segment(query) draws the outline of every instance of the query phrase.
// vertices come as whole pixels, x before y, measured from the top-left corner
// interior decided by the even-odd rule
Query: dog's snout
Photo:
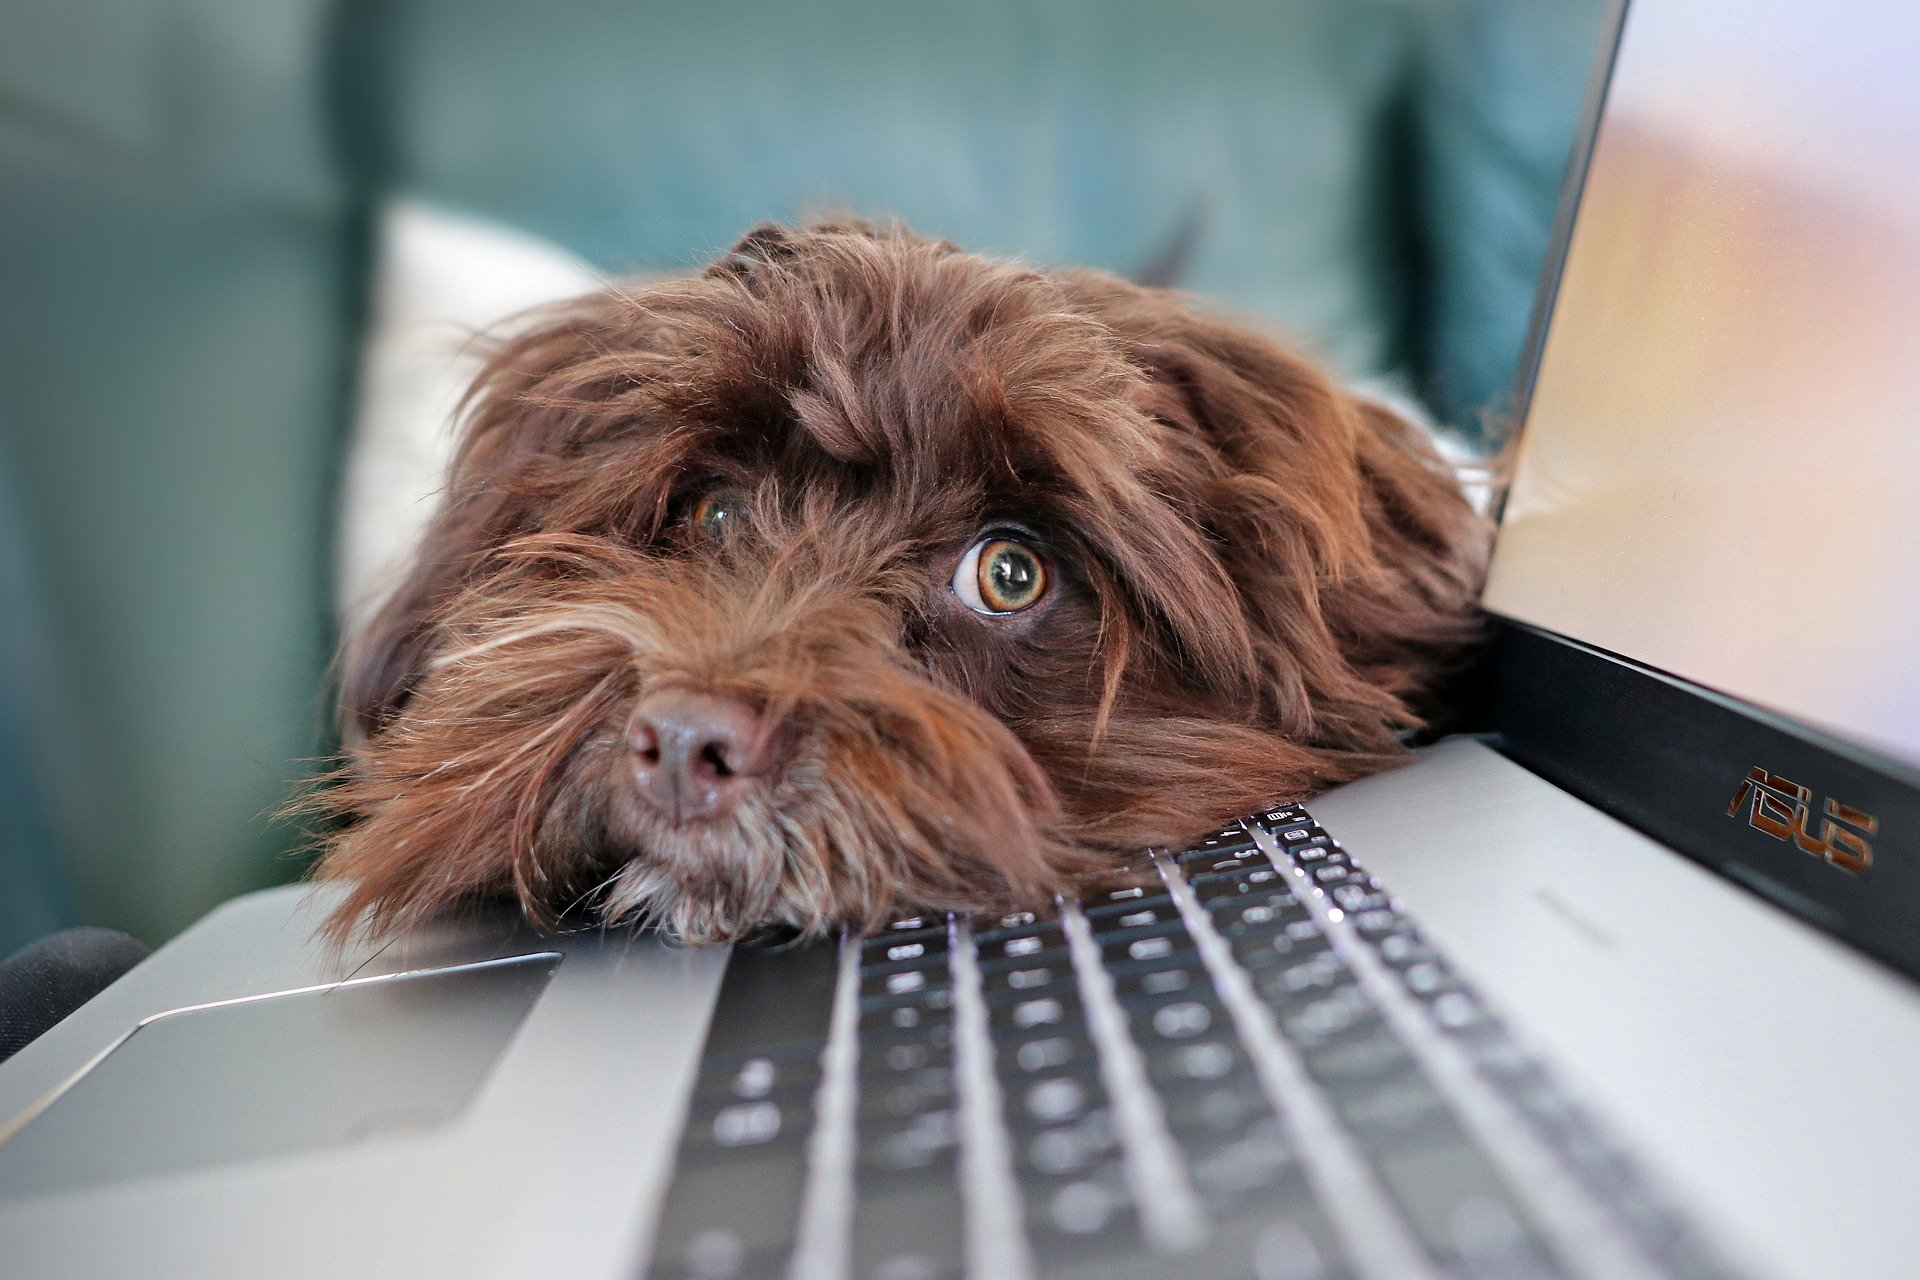
[[[643,698],[631,715],[627,736],[633,759],[633,769],[642,797],[676,822],[711,817],[727,811],[777,763],[775,736],[765,716],[738,700],[716,695],[682,691],[662,691]]]

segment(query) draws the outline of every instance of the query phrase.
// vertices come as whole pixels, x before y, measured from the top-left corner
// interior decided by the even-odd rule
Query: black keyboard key
[[[1353,1274],[1346,1261],[1343,1247],[1333,1228],[1302,1185],[1290,1181],[1269,1200],[1257,1200],[1223,1223],[1197,1253],[1180,1257],[1180,1274],[1195,1277],[1250,1277],[1261,1280],[1347,1280]]]
[[[1126,1009],[1132,1036],[1143,1052],[1150,1052],[1165,1044],[1180,1044],[1214,1033],[1231,1031],[1231,1018],[1224,1006],[1214,999],[1211,992],[1186,993],[1157,1000],[1136,1002]]]
[[[1227,1216],[1249,1203],[1311,1198],[1299,1160],[1290,1143],[1281,1134],[1277,1120],[1269,1116],[1256,1121],[1240,1134],[1194,1142],[1185,1148],[1192,1185],[1208,1209],[1217,1216]]]
[[[930,961],[916,961],[906,965],[892,965],[862,970],[859,989],[863,1001],[926,992],[949,987],[950,979],[945,955]]]
[[[990,1000],[1042,991],[1052,993],[1077,981],[1070,957],[1059,957],[1037,962],[1005,965],[982,974],[982,994]]]
[[[1118,909],[1109,908],[1099,918],[1089,918],[1095,939],[1103,942],[1117,936],[1129,935],[1136,931],[1176,924],[1180,921],[1179,909],[1169,896],[1149,902],[1142,902]]]
[[[928,1111],[951,1108],[957,1104],[952,1071],[943,1067],[930,1067],[916,1073],[878,1077],[862,1072],[858,1082],[858,1113],[878,1125],[908,1119]]]
[[[1278,871],[1269,866],[1238,874],[1230,873],[1213,874],[1191,882],[1194,892],[1202,904],[1212,912],[1220,902],[1243,898],[1252,900],[1288,889],[1288,884]]]
[[[1302,1062],[1309,1074],[1324,1085],[1344,1084],[1375,1081],[1414,1069],[1415,1061],[1405,1045],[1387,1029],[1383,1021],[1376,1019],[1340,1034],[1319,1039],[1301,1053]]]
[[[1272,870],[1272,864],[1265,854],[1256,849],[1248,849],[1237,852],[1209,853],[1183,856],[1182,869],[1190,880],[1197,880],[1203,876],[1253,869]]]
[[[1243,1068],[1246,1060],[1236,1041],[1222,1036],[1207,1036],[1160,1047],[1142,1057],[1148,1078],[1164,1090],[1180,1090],[1225,1080]]]
[[[1067,944],[1062,926],[1055,921],[1003,933],[998,936],[978,943],[978,957],[983,966],[1001,962],[1026,963],[1039,956],[1064,950]]]
[[[1299,951],[1275,952],[1280,962],[1274,965],[1248,965],[1254,971],[1254,989],[1271,1005],[1282,1006],[1335,989],[1351,986],[1355,980],[1344,960],[1328,946],[1305,941]]]
[[[1084,1012],[1077,992],[1072,994],[1036,995],[1015,1001],[991,1005],[988,1009],[989,1024],[997,1035],[1009,1033],[1036,1033],[1050,1035],[1076,1032],[1084,1026]]]
[[[958,1144],[958,1118],[956,1109],[950,1105],[940,1109],[923,1111],[906,1118],[890,1120],[864,1115],[856,1129],[856,1152],[859,1166],[880,1172],[900,1174],[941,1167],[953,1159]]]
[[[1328,1081],[1323,1087],[1326,1098],[1347,1128],[1368,1148],[1381,1149],[1468,1141],[1444,1099],[1418,1068],[1371,1079]]]
[[[940,913],[921,913],[895,919],[865,939],[869,943],[890,937],[913,936],[935,930],[945,931],[948,923],[947,917]]]
[[[1016,1134],[1014,1153],[1017,1173],[1055,1180],[1083,1176],[1096,1167],[1112,1161],[1119,1149],[1109,1108],[1105,1104],[1088,1108],[1072,1121]]]
[[[946,954],[950,948],[950,936],[946,926],[941,926],[898,934],[883,933],[864,939],[860,946],[860,956],[863,968],[928,959]]]
[[[880,1181],[869,1186],[856,1184],[856,1198],[849,1247],[849,1275],[852,1280],[959,1280],[965,1269],[964,1217],[956,1176],[904,1186]]]
[[[1111,926],[1107,923],[1116,917],[1129,916],[1144,910],[1163,911],[1176,910],[1173,898],[1167,892],[1145,893],[1096,906],[1083,905],[1082,910],[1096,935]]]
[[[1040,1032],[1016,1038],[1007,1036],[997,1044],[997,1059],[1004,1088],[1020,1076],[1054,1071],[1076,1064],[1090,1064],[1097,1061],[1097,1051],[1090,1038],[1078,1027],[1062,1028],[1050,1025]]]
[[[1143,1003],[1154,1003],[1171,998],[1211,998],[1213,990],[1211,979],[1202,961],[1194,956],[1169,956],[1164,964],[1140,967],[1113,977],[1113,984],[1116,997],[1124,1009]]]
[[[830,1020],[838,966],[838,948],[829,942],[780,947],[738,946],[730,956],[713,1011],[695,1091],[676,1154],[676,1173],[663,1207],[651,1275],[719,1280],[783,1271],[797,1227],[805,1179],[805,1142],[812,1125],[812,1089]]]
[[[811,1094],[818,1086],[821,1074],[819,1058],[816,1054],[779,1058],[759,1056],[713,1064],[703,1064],[695,1085],[694,1102],[696,1106],[714,1098],[721,1102],[790,1096],[797,1093]]]
[[[1547,1277],[1561,1274],[1484,1157],[1464,1141],[1399,1150],[1379,1156],[1374,1168],[1384,1188],[1402,1210],[1415,1237],[1442,1266],[1458,1274],[1509,1277]]]
[[[1207,903],[1210,918],[1221,933],[1230,939],[1252,931],[1276,931],[1301,922],[1312,923],[1311,914],[1287,888],[1276,887],[1263,892],[1218,897]]]
[[[1197,951],[1193,940],[1182,922],[1176,921],[1132,932],[1101,942],[1100,949],[1104,964],[1110,973],[1120,973],[1130,966],[1150,965],[1161,966],[1166,962],[1195,956]]]
[[[1052,913],[1041,913],[1027,911],[996,917],[975,917],[971,923],[972,935],[977,943],[988,944],[1005,937],[1029,932],[1038,927],[1049,926],[1057,927],[1056,918]]]
[[[1210,903],[1218,897],[1236,893],[1255,893],[1284,887],[1281,872],[1270,865],[1263,862],[1237,869],[1210,871],[1191,877],[1190,882],[1203,903]]]
[[[1265,855],[1251,838],[1243,834],[1235,839],[1224,839],[1195,846],[1174,855],[1174,859],[1185,870],[1221,858],[1245,857],[1265,860]]]
[[[1229,945],[1234,956],[1255,978],[1258,988],[1259,976],[1272,970],[1289,968],[1332,952],[1331,943],[1312,920],[1294,922],[1282,928],[1259,931],[1247,930],[1232,939]]]
[[[1355,982],[1348,980],[1331,986],[1289,992],[1272,1003],[1283,1036],[1298,1049],[1305,1051],[1336,1037],[1346,1036],[1370,1028],[1385,1028],[1382,1016],[1367,994]]]
[[[822,1046],[827,1033],[838,966],[838,948],[824,942],[773,948],[737,947],[730,957],[714,1010],[702,1059],[762,1054],[777,1046]]]
[[[1026,1211],[1030,1248],[1038,1273],[1044,1277],[1054,1268],[1069,1267],[1099,1259],[1140,1255],[1147,1249],[1140,1233],[1138,1214],[1128,1194],[1116,1157],[1084,1175],[1050,1179],[1033,1178],[1026,1182]]]
[[[886,1014],[897,1008],[910,1007],[928,1014],[946,1015],[953,1005],[953,990],[947,982],[908,984],[898,991],[886,987],[875,994],[862,994],[859,1007],[863,1022],[877,1015],[883,1022]]]
[[[682,1168],[694,1163],[734,1158],[737,1153],[760,1154],[762,1150],[784,1151],[802,1145],[812,1123],[812,1096],[803,1096],[784,1103],[771,1099],[739,1101],[691,1110],[677,1156]]]
[[[1333,889],[1330,894],[1335,903],[1350,915],[1358,915],[1371,910],[1391,908],[1392,901],[1373,877],[1362,874],[1355,881]]]
[[[1034,1076],[1009,1089],[1004,1102],[1009,1128],[1016,1132],[1032,1131],[1079,1122],[1092,1110],[1104,1107],[1106,1095],[1100,1078],[1088,1063],[1089,1069],[1066,1071]]]
[[[951,1044],[949,1036],[924,1035],[919,1037],[893,1036],[871,1042],[864,1047],[859,1064],[860,1077],[864,1080],[882,1081],[892,1076],[903,1076],[927,1070],[950,1070]]]
[[[1189,1151],[1210,1140],[1243,1134],[1254,1121],[1272,1113],[1258,1076],[1249,1062],[1232,1066],[1224,1076],[1197,1084],[1190,1079],[1163,1096],[1163,1111],[1168,1130],[1183,1147]]]
[[[1101,920],[1114,913],[1122,913],[1144,907],[1170,904],[1172,900],[1163,883],[1156,881],[1153,885],[1127,884],[1095,892],[1085,891],[1079,899],[1082,911],[1090,921]]]
[[[806,1177],[804,1160],[784,1157],[777,1159],[747,1159],[700,1165],[678,1171],[664,1204],[655,1242],[654,1261],[645,1274],[663,1280],[742,1280],[782,1274],[793,1244]]]
[[[877,1008],[862,1013],[859,1022],[859,1034],[864,1042],[874,1045],[904,1042],[926,1044],[942,1050],[950,1049],[953,1037],[950,1012],[944,1008],[933,1008],[912,1004],[883,1004]]]
[[[1347,855],[1333,844],[1315,839],[1304,844],[1287,846],[1286,852],[1295,864],[1309,870],[1318,865],[1343,865],[1348,862]]]

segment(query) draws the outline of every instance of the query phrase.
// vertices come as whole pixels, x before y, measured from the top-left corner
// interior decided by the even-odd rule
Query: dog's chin
[[[1091,855],[1057,839],[1050,791],[1032,794],[1038,771],[1022,752],[1013,766],[991,752],[967,760],[963,777],[862,779],[830,758],[807,758],[789,765],[775,783],[715,818],[675,822],[625,789],[611,800],[606,828],[619,849],[637,851],[606,880],[592,907],[608,923],[645,922],[691,944],[735,940],[770,926],[784,926],[815,937],[842,926],[869,931],[910,910],[1014,909],[1041,906],[1088,869]]]
[[[833,911],[822,857],[799,825],[782,820],[780,807],[767,796],[755,795],[719,817],[676,822],[633,794],[630,787],[618,786],[609,804],[611,841],[621,850],[636,851],[604,883],[591,906],[599,917],[611,924],[648,923],[690,943],[731,940],[767,924],[783,924],[814,933],[826,928]]]

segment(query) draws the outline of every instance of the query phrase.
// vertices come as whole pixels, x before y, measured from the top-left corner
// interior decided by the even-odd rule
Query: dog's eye
[[[716,541],[726,536],[745,520],[748,497],[743,490],[728,487],[715,490],[700,499],[691,512],[691,521],[695,530],[705,537]]]
[[[1018,540],[1004,536],[981,539],[969,549],[958,566],[952,584],[953,590],[967,606],[977,612],[990,615],[1004,615],[1019,612],[1037,603],[1047,591],[1048,577],[1045,563],[1036,552]]]

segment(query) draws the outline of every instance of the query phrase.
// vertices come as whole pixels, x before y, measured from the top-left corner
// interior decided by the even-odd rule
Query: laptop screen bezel
[[[1572,793],[1910,977],[1920,976],[1920,771],[1863,746],[1731,698],[1681,677],[1490,610],[1494,630],[1489,685],[1496,742],[1507,754]],[[1524,432],[1632,0],[1614,0],[1605,20],[1509,402],[1516,432]],[[1873,830],[1841,820],[1831,846],[1822,837],[1837,814],[1866,815]],[[1866,868],[1857,865],[1860,840],[1871,850]]]

